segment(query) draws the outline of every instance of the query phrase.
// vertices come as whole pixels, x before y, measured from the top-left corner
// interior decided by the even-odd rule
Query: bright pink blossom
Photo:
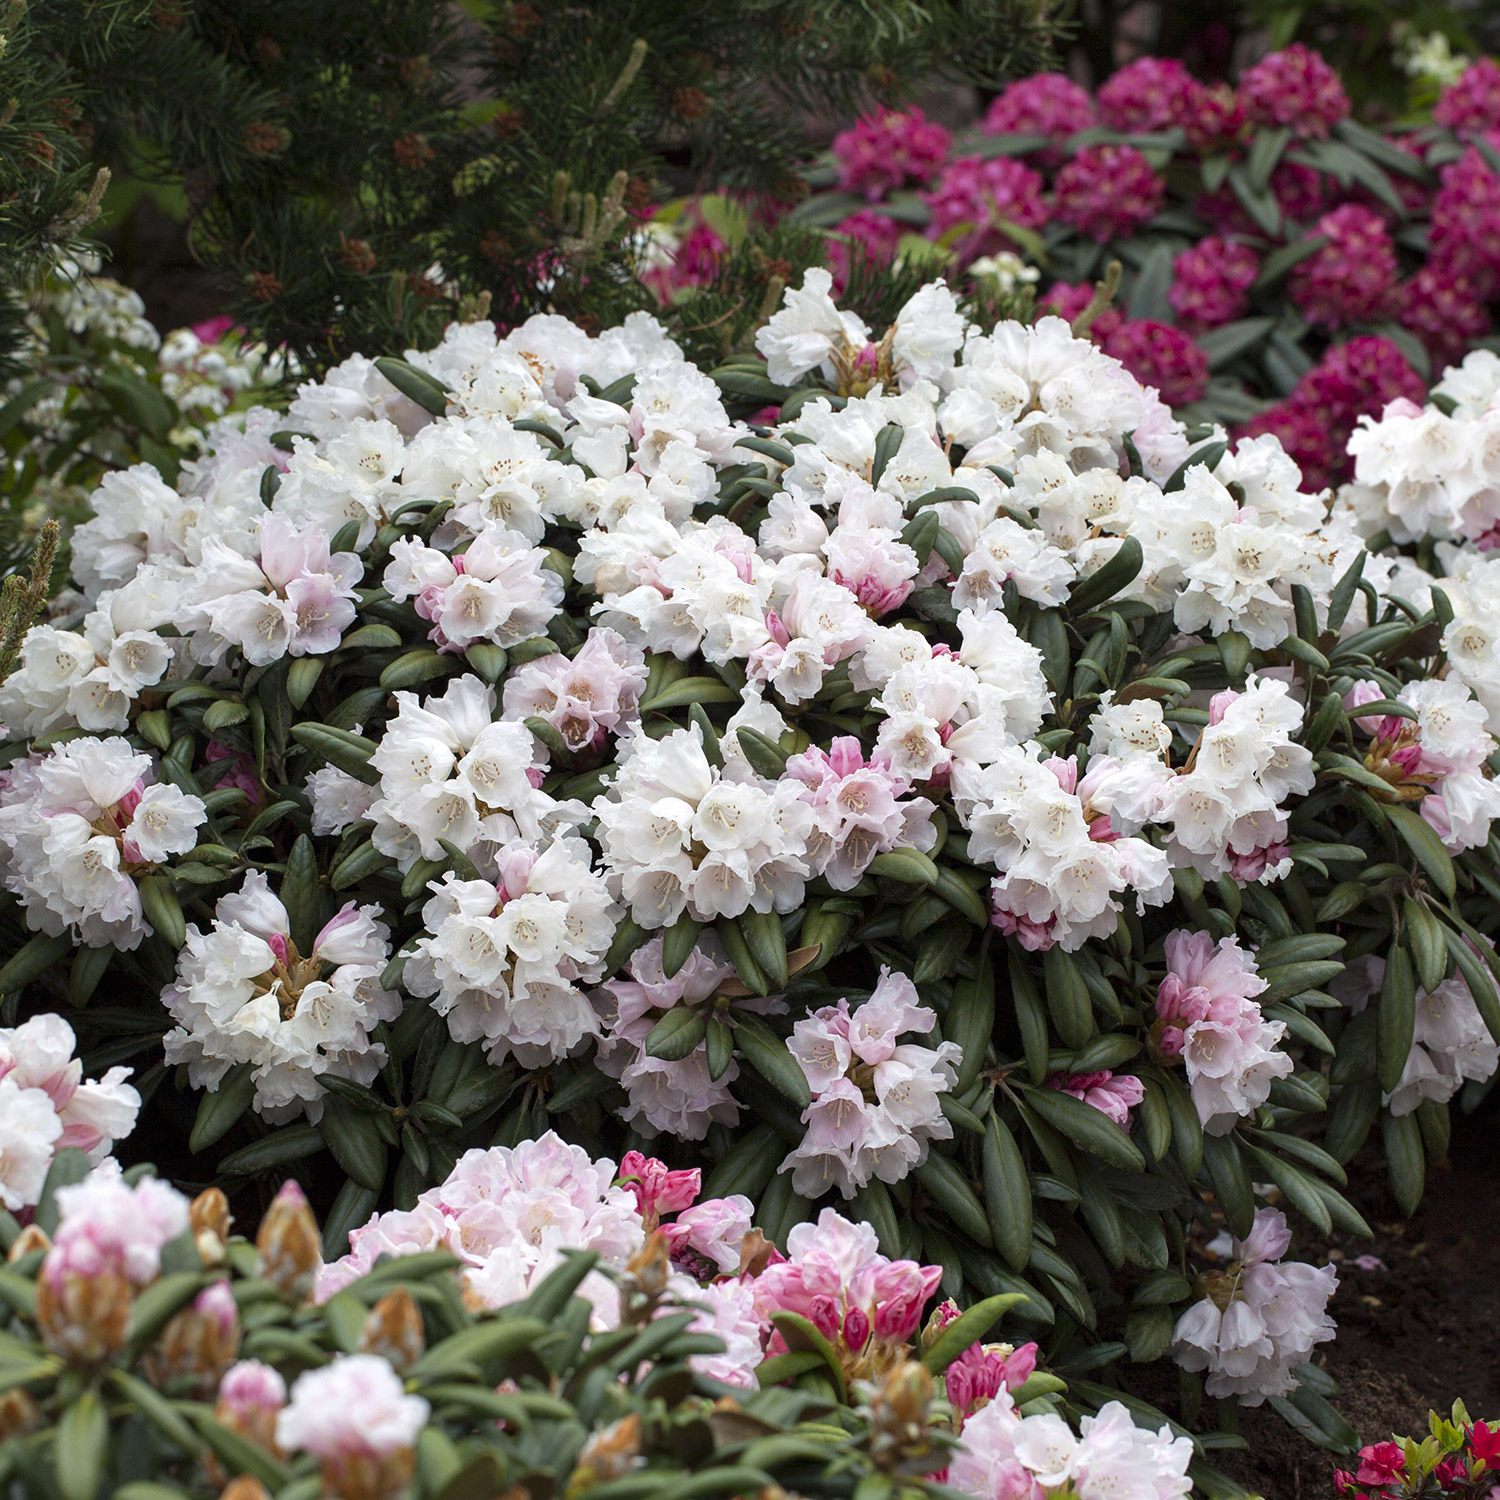
[[[623,1157],[620,1168],[620,1181],[635,1197],[638,1211],[650,1226],[664,1214],[676,1212],[691,1206],[701,1190],[701,1169],[670,1170],[661,1160],[646,1157],[638,1151],[628,1151]]]
[[[1056,217],[1099,243],[1125,236],[1153,217],[1161,206],[1166,184],[1137,149],[1127,145],[1100,145],[1083,148],[1059,170],[1054,186],[1054,209]]]
[[[885,109],[862,118],[834,138],[831,149],[841,168],[837,186],[840,191],[860,193],[873,203],[909,181],[925,181],[945,159],[952,136],[942,125],[928,120],[920,108],[903,111]]]
[[[1096,101],[1102,123],[1111,129],[1128,133],[1163,131],[1186,123],[1194,113],[1195,97],[1203,89],[1179,60],[1144,55],[1115,72],[1098,90]]]
[[[1477,134],[1500,129],[1500,65],[1488,57],[1481,57],[1469,66],[1455,82],[1444,88],[1433,110],[1433,120],[1437,124],[1461,134]]]
[[[1347,203],[1319,218],[1312,232],[1328,242],[1293,268],[1288,284],[1292,298],[1310,322],[1333,328],[1378,318],[1388,310],[1398,275],[1395,247],[1382,216],[1363,205]]]
[[[1163,401],[1172,406],[1186,405],[1198,399],[1206,389],[1209,372],[1207,356],[1189,334],[1173,326],[1146,319],[1125,319],[1102,343],[1105,352],[1117,359],[1143,384],[1157,389]]]
[[[1049,216],[1042,194],[1043,180],[1039,174],[1017,159],[1005,156],[986,158],[977,155],[957,158],[949,163],[933,189],[920,195],[932,211],[927,233],[936,240],[959,226],[968,226],[957,249],[965,259],[996,249],[1014,248],[1014,242],[1004,234],[1004,225],[1015,225],[1027,230],[1041,228]]]
[[[1239,95],[1248,119],[1255,125],[1290,126],[1298,137],[1326,138],[1332,126],[1349,115],[1350,105],[1337,74],[1318,53],[1297,42],[1285,49],[1269,54],[1240,77]]]
[[[1168,301],[1190,331],[1215,327],[1242,317],[1248,308],[1248,292],[1260,271],[1260,261],[1255,251],[1242,242],[1212,235],[1182,250],[1173,261],[1173,282],[1168,293]]]
[[[1116,1075],[1107,1070],[1084,1073],[1055,1073],[1046,1080],[1047,1086],[1088,1104],[1102,1113],[1123,1129],[1129,1129],[1130,1109],[1141,1103],[1144,1097],[1144,1086],[1138,1078],[1128,1074]]]
[[[1037,155],[1045,163],[1054,163],[1061,158],[1056,146],[1070,136],[1096,124],[1095,105],[1088,92],[1063,74],[1049,73],[1028,76],[1014,81],[991,103],[983,124],[984,133],[992,135],[1048,136],[1054,144]]]

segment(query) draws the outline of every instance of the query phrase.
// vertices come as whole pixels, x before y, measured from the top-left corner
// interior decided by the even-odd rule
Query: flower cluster
[[[16,1027],[0,1029],[0,1179],[0,1204],[14,1212],[39,1203],[54,1153],[70,1148],[83,1150],[97,1164],[112,1151],[115,1141],[132,1134],[141,1105],[140,1094],[125,1081],[132,1075],[127,1067],[112,1067],[99,1080],[83,1079],[81,1061],[73,1056],[76,1044],[73,1030],[60,1015],[37,1015]]]
[[[69,930],[85,945],[135,949],[151,929],[143,913],[140,882],[171,856],[193,849],[206,814],[204,801],[175,785],[156,781],[151,756],[136,752],[125,738],[81,738],[61,745],[44,756],[12,763],[0,787],[0,880],[20,900],[30,928],[58,936]]]
[[[399,997],[381,986],[380,977],[389,957],[389,930],[376,908],[348,903],[315,934],[310,951],[302,955],[291,935],[292,919],[283,901],[271,893],[265,875],[252,869],[238,892],[220,897],[207,933],[190,924],[178,961],[176,980],[162,992],[162,1003],[177,1025],[164,1040],[168,1063],[185,1063],[195,1087],[216,1088],[233,1066],[250,1064],[257,1109],[268,1120],[284,1121],[305,1113],[310,1120],[320,1118],[324,1096],[322,1078],[329,1075],[368,1085],[386,1061],[385,1047],[370,1035],[379,1023],[394,1020],[401,1010]]]
[[[1266,1396],[1282,1395],[1296,1387],[1295,1366],[1306,1361],[1315,1345],[1333,1337],[1336,1330],[1325,1309],[1339,1282],[1333,1267],[1284,1261],[1292,1239],[1283,1214],[1273,1208],[1257,1211],[1253,1229],[1245,1239],[1233,1239],[1229,1266],[1200,1277],[1203,1296],[1180,1317],[1173,1332],[1173,1356],[1184,1369],[1208,1372],[1207,1391],[1212,1396],[1236,1396],[1246,1405],[1259,1405]]]
[[[1223,1135],[1241,1118],[1252,1114],[1266,1101],[1272,1082],[1293,1072],[1292,1058],[1277,1047],[1287,1032],[1284,1021],[1266,1020],[1256,999],[1268,986],[1234,936],[1222,938],[1216,945],[1209,933],[1178,931],[1166,938],[1167,973],[1158,988],[1153,1043],[1163,1057],[1183,1062],[1195,1108],[1207,1132]]]
[[[847,1198],[875,1177],[887,1182],[899,1181],[926,1158],[929,1140],[950,1138],[953,1130],[939,1108],[939,1096],[951,1091],[962,1050],[949,1041],[934,1047],[898,1040],[903,1035],[931,1033],[938,1019],[932,1010],[917,1004],[917,990],[908,977],[884,969],[870,997],[852,1009],[846,999],[813,1012],[795,1024],[789,1046],[807,1079],[813,1099],[801,1117],[808,1133],[781,1166],[792,1173],[795,1190],[812,1201],[834,1186]]]
[[[1500,1422],[1473,1421],[1461,1400],[1455,1402],[1449,1419],[1429,1410],[1428,1434],[1420,1440],[1398,1437],[1367,1444],[1357,1451],[1354,1469],[1335,1471],[1335,1485],[1340,1500],[1413,1500],[1420,1495],[1479,1495],[1491,1493],[1500,1466]]]
[[[929,121],[918,107],[907,111],[885,110],[863,119],[835,137],[831,148],[840,166],[839,189],[860,193],[874,201],[911,180],[922,181],[947,154],[951,139],[950,133],[938,123]]]
[[[1127,1407],[1116,1401],[1107,1402],[1096,1415],[1083,1417],[1078,1435],[1056,1413],[1022,1414],[1007,1391],[1001,1390],[965,1423],[946,1478],[950,1488],[982,1500],[1027,1500],[1039,1494],[1072,1494],[1083,1500],[1105,1500],[1109,1494],[1139,1496],[1143,1500],[1168,1500],[1187,1495],[1193,1486],[1186,1470],[1194,1452],[1190,1436],[1176,1436],[1167,1424],[1154,1431],[1138,1426]]]

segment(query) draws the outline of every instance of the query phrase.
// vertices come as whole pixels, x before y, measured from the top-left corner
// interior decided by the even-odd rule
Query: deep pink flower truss
[[[1430,234],[1430,260],[1454,275],[1468,275],[1484,300],[1494,295],[1500,275],[1500,179],[1477,149],[1470,146],[1459,160],[1442,168],[1441,185],[1433,201]]]
[[[1058,142],[1097,123],[1095,105],[1087,91],[1061,73],[1036,74],[1013,82],[991,103],[982,127],[986,134],[999,135],[1009,134],[1046,136]],[[1056,161],[1056,152],[1048,151],[1045,155]]]
[[[892,218],[873,209],[866,208],[849,215],[832,228],[834,236],[848,236],[847,241],[836,237],[829,240],[827,248],[827,263],[833,274],[833,291],[836,296],[842,293],[847,283],[851,257],[851,242],[860,246],[867,261],[877,266],[889,266],[894,259],[903,228]]]
[[[1500,66],[1488,57],[1483,57],[1469,66],[1456,82],[1445,88],[1433,110],[1433,119],[1438,124],[1459,133],[1476,134],[1500,128]]]
[[[1161,206],[1166,185],[1139,151],[1129,145],[1101,145],[1083,148],[1058,171],[1054,186],[1054,209],[1056,217],[1101,243],[1128,234],[1151,218]]]
[[[1092,300],[1095,290],[1093,284],[1056,282],[1039,301],[1040,312],[1055,315],[1070,323],[1082,313]],[[1123,323],[1123,317],[1116,307],[1111,306],[1104,309],[1095,319],[1088,331],[1088,336],[1096,343],[1102,343]]]
[[[1187,328],[1197,330],[1218,326],[1243,316],[1248,304],[1248,292],[1259,273],[1260,261],[1255,252],[1245,244],[1218,236],[1211,236],[1183,250],[1175,257],[1173,283],[1168,293],[1168,300]]]
[[[1336,73],[1318,53],[1297,42],[1285,49],[1268,55],[1241,76],[1238,92],[1248,120],[1254,124],[1291,127],[1298,137],[1326,138],[1332,126],[1349,115],[1349,100]]]
[[[1154,132],[1185,124],[1194,112],[1195,96],[1203,89],[1179,60],[1149,57],[1139,58],[1113,74],[1097,91],[1097,105],[1101,121],[1109,128],[1123,132]]]
[[[1328,242],[1292,269],[1288,283],[1292,299],[1310,321],[1333,329],[1376,318],[1388,311],[1398,274],[1395,247],[1383,217],[1364,205],[1347,203],[1320,217],[1311,232]]]
[[[952,135],[941,124],[927,120],[921,108],[904,111],[885,109],[863,118],[835,137],[831,148],[842,169],[837,183],[839,190],[860,193],[872,202],[909,181],[924,181],[945,161]]]
[[[958,158],[949,163],[935,189],[920,195],[932,211],[927,234],[935,239],[961,223],[975,226],[956,249],[966,259],[996,248],[1015,248],[998,227],[1004,222],[1028,229],[1039,229],[1048,219],[1041,175],[1015,158],[1000,156],[987,159],[978,155]]]
[[[1105,352],[1117,359],[1142,383],[1157,389],[1163,401],[1174,407],[1188,404],[1198,399],[1206,389],[1209,372],[1207,356],[1188,333],[1176,327],[1146,319],[1125,319],[1101,342]]]
[[[1243,435],[1275,433],[1303,471],[1306,488],[1321,488],[1352,477],[1352,463],[1344,449],[1360,414],[1379,414],[1389,402],[1402,397],[1419,402],[1426,396],[1426,383],[1392,341],[1372,334],[1329,348],[1319,365],[1302,377],[1292,394],[1242,428]]]
[[[1434,369],[1460,362],[1470,342],[1489,332],[1491,318],[1470,277],[1429,261],[1399,290],[1401,323],[1420,337],[1431,358]]]
[[[1226,83],[1199,87],[1189,101],[1184,124],[1189,144],[1194,150],[1205,153],[1224,149],[1238,137],[1245,124],[1244,110],[1237,95]]]

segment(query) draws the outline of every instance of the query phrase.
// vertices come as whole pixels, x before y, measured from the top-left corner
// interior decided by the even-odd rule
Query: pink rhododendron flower
[[[834,137],[832,151],[840,166],[838,190],[860,193],[873,203],[909,181],[925,181],[946,157],[952,136],[942,125],[927,119],[920,107],[902,111],[887,109],[862,117],[853,126]]]
[[[1128,145],[1101,145],[1082,148],[1058,171],[1054,186],[1054,215],[1089,238],[1102,242],[1127,235],[1154,216],[1163,203],[1165,184],[1138,150]]]
[[[1337,74],[1318,53],[1297,42],[1282,50],[1268,55],[1241,75],[1238,93],[1248,119],[1254,124],[1270,126],[1290,126],[1298,137],[1326,138],[1332,126],[1349,114],[1350,105]]]

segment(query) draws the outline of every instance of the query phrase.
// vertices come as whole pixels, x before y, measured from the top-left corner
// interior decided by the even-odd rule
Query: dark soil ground
[[[1500,1415],[1500,1349],[1493,1332],[1500,1323],[1500,1181],[1496,1169],[1495,1132],[1500,1116],[1491,1100],[1473,1119],[1456,1119],[1449,1160],[1429,1168],[1427,1191],[1417,1216],[1407,1224],[1400,1219],[1380,1171],[1374,1165],[1351,1172],[1350,1195],[1376,1231],[1373,1243],[1341,1235],[1319,1248],[1299,1233],[1295,1253],[1318,1262],[1325,1253],[1340,1261],[1340,1285],[1331,1308],[1339,1329],[1336,1341],[1315,1357],[1342,1386],[1336,1404],[1367,1443],[1398,1434],[1424,1435],[1429,1408],[1446,1414],[1459,1397],[1475,1419]],[[1334,1500],[1333,1472],[1342,1461],[1304,1441],[1270,1407],[1242,1411],[1240,1429],[1248,1449],[1211,1454],[1214,1465],[1268,1500]],[[1351,1263],[1362,1254],[1378,1257],[1384,1268],[1364,1270]]]

